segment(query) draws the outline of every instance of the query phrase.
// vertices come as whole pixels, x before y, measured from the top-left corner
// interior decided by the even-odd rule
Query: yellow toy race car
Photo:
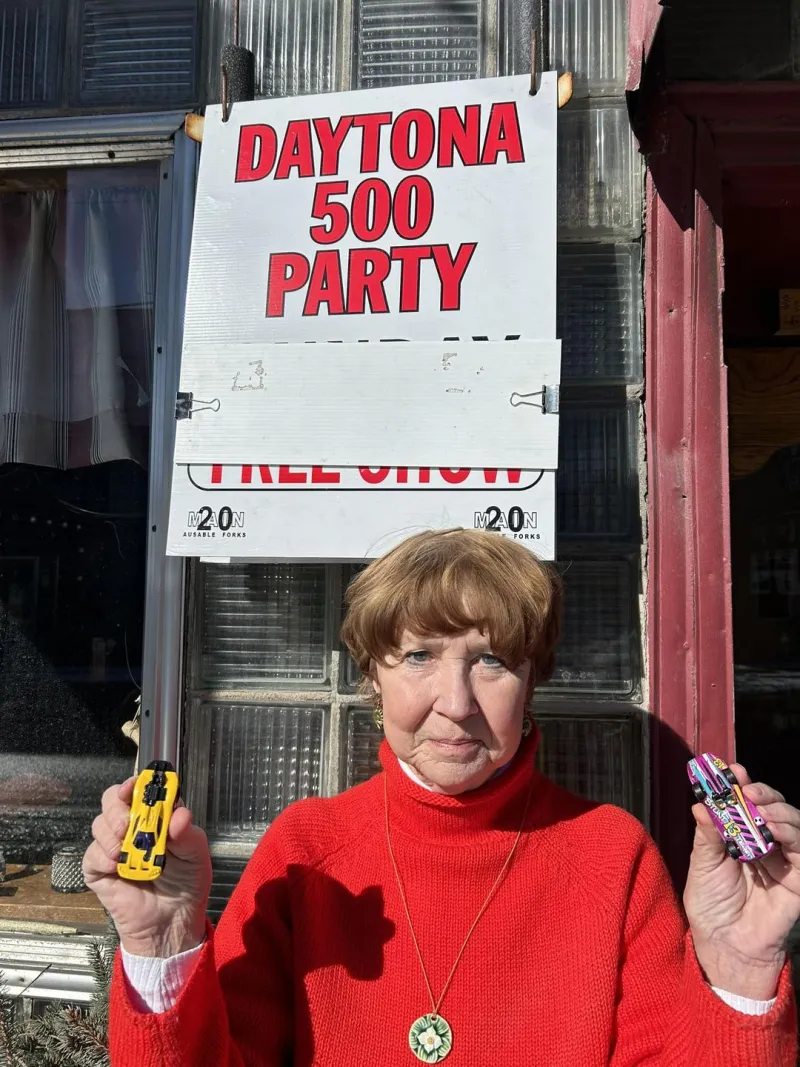
[[[168,761],[154,761],[139,775],[135,784],[128,827],[122,846],[117,868],[119,876],[130,880],[147,881],[158,878],[166,863],[166,845],[169,822],[179,795],[178,776]]]

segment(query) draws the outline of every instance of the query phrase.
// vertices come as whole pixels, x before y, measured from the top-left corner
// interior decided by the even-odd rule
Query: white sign
[[[176,467],[174,478],[168,553],[188,556],[265,558],[288,560],[364,560],[384,553],[411,534],[423,529],[461,527],[493,530],[520,541],[545,559],[554,556],[555,477],[553,471],[382,467],[360,468],[301,467],[251,464]]]
[[[455,339],[555,341],[557,75],[545,74],[536,97],[529,94],[530,76],[404,87],[236,104],[225,124],[217,106],[206,109],[186,310],[181,391],[192,394],[193,416],[179,427],[180,462],[224,466],[255,463],[262,457],[296,465],[299,456],[253,403],[237,410],[235,438],[219,432],[220,453],[202,452],[202,432],[234,397],[233,382],[205,396],[210,352],[223,346],[253,346],[249,357],[233,372],[241,376],[264,355],[264,347],[287,343],[409,341],[432,343]],[[506,402],[502,420],[487,436],[487,453],[429,452],[447,438],[443,419],[436,439],[418,430],[408,381],[390,411],[383,442],[359,426],[365,448],[394,446],[373,459],[335,451],[348,437],[340,433],[325,446],[302,408],[289,410],[289,421],[304,431],[305,464],[384,463],[400,469],[451,462],[460,466],[549,468],[556,454],[493,453],[511,416],[537,415],[542,424],[557,417]],[[487,486],[471,486],[469,507],[453,508],[453,489],[423,490],[424,504],[417,509],[410,490],[382,488],[363,494],[375,537],[367,530],[367,545],[379,544],[396,529],[450,523],[473,525],[468,516],[496,507],[505,515],[512,506],[534,515],[552,553],[552,474],[530,489],[514,490],[516,503],[501,507]],[[352,548],[365,542],[340,526],[360,522],[357,511],[337,505],[341,493],[302,486],[281,509],[281,523],[301,526],[306,514],[326,515],[298,550],[305,558],[361,558]],[[198,490],[184,465],[175,470],[169,551],[201,555],[186,542],[187,498],[217,515],[226,505],[221,489]],[[344,358],[345,344],[309,346],[308,382]],[[535,356],[519,394],[535,393],[558,379]],[[265,515],[260,519],[272,533],[259,538],[259,556],[300,558],[297,552],[283,552]],[[355,396],[367,374],[364,363],[342,375],[338,397]],[[252,548],[212,538],[201,554],[250,556]],[[339,410],[348,421],[365,415],[354,400]],[[388,400],[403,378],[385,368]],[[390,362],[404,346],[383,344],[379,351]],[[472,444],[479,442],[486,426],[478,418]],[[486,375],[500,373],[496,354]],[[216,400],[220,411],[200,408]]]
[[[195,368],[196,410],[178,424],[175,457],[177,463],[247,463],[265,454],[282,464],[353,466],[491,465],[507,467],[514,462],[553,470],[558,464],[558,415],[544,410],[543,401],[559,380],[560,350],[558,341],[457,342],[413,343],[187,346],[186,355]]]

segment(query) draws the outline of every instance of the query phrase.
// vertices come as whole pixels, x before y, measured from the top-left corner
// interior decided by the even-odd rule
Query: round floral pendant
[[[413,1024],[409,1032],[409,1044],[412,1051],[418,1059],[425,1063],[437,1063],[445,1058],[450,1052],[452,1048],[452,1032],[448,1023],[440,1015],[426,1014],[417,1019]]]

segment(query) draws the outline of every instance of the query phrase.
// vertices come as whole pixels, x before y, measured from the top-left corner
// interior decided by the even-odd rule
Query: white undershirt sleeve
[[[190,975],[203,946],[202,944],[177,955],[166,958],[152,958],[133,955],[121,948],[122,965],[129,987],[132,1005],[139,1011],[145,1013],[159,1013],[169,1010],[176,1002]]]

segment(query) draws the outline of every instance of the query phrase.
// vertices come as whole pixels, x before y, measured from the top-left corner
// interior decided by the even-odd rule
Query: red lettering
[[[406,240],[419,240],[428,230],[433,220],[434,204],[434,195],[431,183],[424,177],[417,175],[404,178],[399,184],[395,191],[393,216],[395,228],[400,238]]]
[[[306,484],[307,478],[307,471],[293,471],[290,466],[280,466],[278,476],[278,484]]]
[[[235,178],[235,182],[255,181],[264,179],[271,171],[274,165],[277,151],[277,133],[271,126],[259,124],[241,126],[240,133]]]
[[[268,277],[267,304],[266,317],[283,317],[285,310],[285,297],[287,293],[295,292],[303,288],[308,282],[310,270],[309,262],[305,256],[299,253],[274,253],[270,255]]]
[[[439,276],[441,284],[441,300],[440,307],[442,311],[460,310],[461,300],[461,283],[477,246],[477,242],[461,244],[456,255],[453,259],[449,245],[436,245],[432,246],[433,257]]]
[[[211,484],[221,484],[223,477],[223,466],[218,464],[212,465],[211,472]]]
[[[408,481],[408,468],[404,468],[400,467],[402,468],[397,468],[397,480],[398,484],[406,484]]]
[[[438,166],[443,168],[452,167],[454,163],[454,153],[457,152],[465,166],[474,166],[479,163],[480,143],[480,123],[481,109],[480,105],[466,105],[463,121],[457,107],[445,107],[440,110],[439,125]]]
[[[347,309],[348,314],[364,314],[367,301],[373,313],[388,313],[389,309],[384,284],[391,270],[391,259],[385,251],[378,249],[351,249],[349,255]]]
[[[522,471],[519,469],[509,469],[505,471],[509,484],[519,484]],[[493,485],[497,483],[498,469],[483,469],[485,483]]]
[[[402,312],[419,312],[420,298],[420,277],[422,260],[431,258],[432,252],[430,244],[419,246],[398,246],[391,249],[391,259],[401,263],[399,311]]]
[[[450,484],[459,484],[464,482],[470,475],[472,469],[458,469],[440,468],[440,474],[445,481]]]
[[[351,224],[352,230],[357,239],[366,243],[378,240],[384,235],[389,227],[392,211],[392,193],[388,184],[380,178],[367,179],[359,184],[353,196],[351,212]]]
[[[419,468],[419,480],[421,484],[430,484],[430,478],[431,468]]]
[[[311,484],[339,484],[341,480],[341,474],[337,471],[326,471],[322,466],[312,466],[311,471]]]
[[[340,152],[344,140],[353,123],[353,116],[342,116],[334,128],[329,117],[313,119],[313,124],[321,152],[320,176],[329,176],[338,174]]]
[[[329,315],[344,315],[344,294],[339,251],[334,250],[319,251],[315,257],[303,311],[303,317],[319,315],[320,306],[325,303]]]
[[[385,112],[355,116],[352,121],[353,127],[362,129],[362,145],[360,169],[361,173],[374,173],[379,170],[380,154],[380,137],[382,127],[390,125],[393,117],[391,112]]]
[[[273,481],[269,465],[259,465],[258,469],[260,478],[262,484],[272,484]],[[241,484],[252,484],[253,465],[243,465],[241,469]]]
[[[296,169],[298,178],[313,177],[315,173],[311,133],[311,123],[307,120],[293,120],[288,124],[275,173],[275,179],[280,180],[290,178],[291,171]]]
[[[388,477],[390,470],[388,467],[376,468],[359,467],[358,469],[362,478],[367,484],[374,485],[382,483]]]
[[[311,213],[312,218],[325,220],[327,225],[312,226],[309,231],[312,238],[317,244],[331,244],[339,242],[346,235],[349,225],[348,210],[346,206],[330,198],[334,196],[341,196],[347,194],[349,186],[348,181],[335,181],[333,182],[321,182],[316,185]]]
[[[423,169],[432,159],[435,143],[435,127],[433,118],[429,113],[421,109],[411,109],[401,113],[397,118],[392,129],[390,142],[392,161],[400,169],[409,171]]]
[[[516,103],[495,103],[491,110],[481,158],[481,165],[495,165],[500,154],[505,154],[507,163],[524,163],[524,153]]]

